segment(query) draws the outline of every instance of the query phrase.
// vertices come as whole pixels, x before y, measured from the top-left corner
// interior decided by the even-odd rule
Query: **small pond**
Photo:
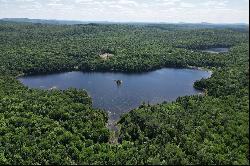
[[[193,88],[193,84],[196,80],[200,80],[202,78],[207,78],[211,76],[211,72],[193,69],[177,69],[166,68],[158,70],[144,73],[131,74],[107,72],[104,73],[100,72],[69,72],[56,74],[29,76],[18,78],[22,83],[30,88],[48,89],[55,88],[64,90],[71,87],[81,89],[85,89],[92,98],[94,107],[104,109],[109,112],[110,118],[116,120],[124,113],[137,107],[142,104],[143,101],[147,103],[154,104],[161,103],[165,101],[172,101],[181,96],[199,94],[201,92]],[[119,86],[114,80],[122,80],[122,82]]]
[[[210,48],[208,49],[202,50],[203,52],[214,53],[225,53],[229,52],[229,48]]]

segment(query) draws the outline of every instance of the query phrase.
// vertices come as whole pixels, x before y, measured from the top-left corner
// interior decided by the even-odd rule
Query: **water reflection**
[[[106,73],[94,72],[68,72],[64,73],[35,76],[30,76],[19,78],[21,82],[31,88],[49,89],[53,88],[62,89],[66,89],[72,87],[80,89],[85,89],[93,99],[93,103],[94,107],[104,109],[109,112],[111,118],[115,120],[119,118],[121,114],[137,107],[142,104],[142,102],[153,104],[161,103],[165,101],[172,101],[181,96],[197,94],[201,91],[193,89],[193,83],[197,80],[210,77],[211,73],[209,72],[193,69],[175,69],[166,68],[158,70],[152,72],[136,74],[114,73],[110,72]],[[115,80],[120,80],[123,82],[118,85]]]

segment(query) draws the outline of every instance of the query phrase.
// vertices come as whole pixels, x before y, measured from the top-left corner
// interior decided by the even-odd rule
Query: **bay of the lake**
[[[194,69],[180,69],[165,68],[150,72],[129,74],[124,73],[102,72],[68,72],[55,74],[28,76],[18,78],[22,83],[30,88],[49,89],[54,88],[64,90],[71,87],[79,89],[85,89],[92,98],[93,100],[93,106],[108,111],[111,119],[116,120],[124,113],[136,108],[142,104],[142,102],[153,104],[161,103],[165,101],[173,101],[180,96],[193,95],[201,93],[201,91],[194,89],[193,85],[195,81],[203,78],[207,78],[211,76],[211,72]],[[121,80],[122,82],[119,86],[114,80]]]

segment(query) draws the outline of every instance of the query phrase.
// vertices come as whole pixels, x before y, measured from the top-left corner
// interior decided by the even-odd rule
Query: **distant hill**
[[[32,23],[49,24],[58,24],[56,25],[61,24],[70,25],[81,24],[98,23],[103,23],[101,24],[109,23],[105,21],[100,22],[90,21],[82,21],[66,20],[53,20],[37,19],[21,18],[4,18],[0,20],[3,20],[1,21],[16,22],[21,22]]]
[[[216,24],[201,22],[203,23],[187,23],[181,22],[183,23],[172,24],[168,24],[168,26],[165,25],[167,24],[150,24],[147,26],[165,30],[171,30],[182,29],[180,30],[189,29],[228,29],[240,31],[244,32],[248,32],[249,30],[249,25],[247,24],[242,23],[234,24]]]
[[[67,25],[86,24],[92,24],[90,23],[99,24],[121,24],[140,25],[146,25],[157,28],[169,30],[174,28],[175,29],[202,29],[210,29],[210,28],[214,29],[223,28],[221,29],[227,28],[236,29],[240,29],[244,31],[248,31],[249,25],[244,23],[230,24],[216,24],[204,22],[198,23],[188,23],[184,22],[174,23],[168,23],[160,22],[156,23],[152,22],[119,22],[99,21],[86,21],[66,20],[54,20],[39,19],[19,18],[2,18],[4,19],[0,19],[0,21],[14,22],[19,23],[26,23],[45,24],[63,25]],[[165,26],[166,24],[170,26]]]

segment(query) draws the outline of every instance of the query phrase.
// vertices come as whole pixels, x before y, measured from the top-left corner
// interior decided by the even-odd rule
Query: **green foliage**
[[[0,164],[65,164],[128,164],[159,164],[170,165],[179,164],[183,165],[194,164],[249,164],[249,96],[249,58],[248,31],[245,27],[223,26],[205,27],[193,25],[101,25],[97,24],[81,25],[56,25],[0,22]],[[188,96],[178,98],[175,102],[159,104],[154,106],[144,105],[122,116],[119,122],[119,145],[109,143],[113,133],[107,128],[108,116],[106,112],[92,108],[92,101],[85,90],[68,89],[63,91],[57,90],[46,91],[35,89],[29,89],[16,80],[16,77],[25,74],[36,74],[77,70],[142,72],[164,67],[189,67],[192,66],[208,68],[213,71],[212,78],[199,80],[194,85],[197,89],[206,90],[205,96]],[[231,47],[229,53],[211,54],[198,51],[203,48],[219,47]],[[99,56],[104,53],[110,53],[114,55],[105,60]]]
[[[112,70],[117,71],[138,72],[145,71],[168,66],[169,67],[203,66],[204,67],[210,66],[216,67],[225,65],[227,59],[224,55],[220,56],[202,53],[198,51],[187,50],[182,48],[202,49],[210,47],[223,46],[227,47],[237,45],[240,43],[248,41],[248,31],[224,29],[191,29],[179,28],[168,30],[169,26],[165,25],[165,29],[160,29],[161,25],[157,26],[123,25],[100,25],[96,24],[68,26],[64,25],[22,24],[3,23],[0,24],[0,48],[1,52],[0,57],[0,66],[6,73],[7,71],[16,74],[16,72],[30,74],[44,73],[77,70],[95,70],[108,71]],[[107,61],[98,56],[103,53],[111,53],[115,55]]]

